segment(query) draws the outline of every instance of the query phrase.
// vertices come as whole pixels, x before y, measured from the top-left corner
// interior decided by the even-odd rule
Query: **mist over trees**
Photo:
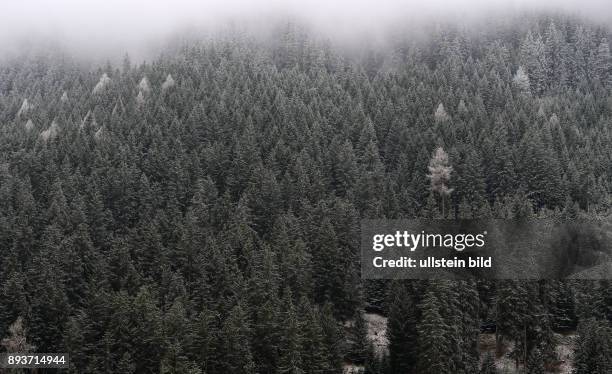
[[[368,373],[494,373],[493,357],[481,357],[478,342],[482,322],[495,320],[497,349],[533,374],[557,362],[554,333],[577,331],[576,373],[609,373],[612,303],[608,282],[361,281],[358,271],[359,222],[361,218],[511,218],[519,216],[609,220],[612,197],[612,66],[609,30],[572,17],[528,17],[512,26],[480,33],[443,26],[423,40],[396,38],[387,47],[355,52],[333,46],[294,24],[285,22],[267,43],[239,33],[211,40],[185,43],[146,63],[103,64],[92,69],[63,54],[23,54],[0,64],[0,334],[5,348],[22,336],[39,352],[70,352],[73,373],[340,373],[344,362],[362,365]],[[366,308],[388,316],[388,354],[374,351],[361,315]]]

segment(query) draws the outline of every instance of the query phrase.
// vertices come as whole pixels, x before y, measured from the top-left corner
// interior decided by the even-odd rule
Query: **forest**
[[[30,50],[0,60],[0,352],[69,352],[71,373],[300,374],[341,373],[348,370],[367,374],[528,373],[555,372],[563,361],[557,348],[560,339],[573,338],[571,371],[577,374],[612,373],[612,287],[609,281],[408,281],[372,281],[360,279],[359,235],[360,219],[408,218],[453,219],[521,217],[598,220],[612,232],[612,86],[611,29],[586,19],[555,14],[533,14],[469,29],[442,22],[419,38],[395,34],[385,46],[342,47],[293,22],[279,24],[267,39],[232,30],[216,37],[178,42],[150,60],[88,63],[60,50]],[[386,319],[385,347],[375,346],[366,317],[375,315]],[[451,171],[442,190],[428,176],[434,162],[443,162]],[[509,372],[499,367],[499,359],[510,360]]]

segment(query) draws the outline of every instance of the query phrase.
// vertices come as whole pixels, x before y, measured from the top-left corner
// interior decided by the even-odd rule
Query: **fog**
[[[54,46],[87,56],[103,56],[128,53],[138,55],[158,45],[171,36],[187,32],[213,30],[223,24],[251,25],[256,29],[286,18],[300,21],[323,33],[330,38],[341,40],[358,40],[365,35],[372,36],[383,34],[394,24],[425,23],[442,20],[454,20],[465,22],[490,16],[501,16],[527,10],[546,10],[570,12],[606,23],[612,19],[612,5],[609,0],[416,0],[219,0],[1,0],[0,4],[0,53],[5,54],[21,50],[33,45]]]

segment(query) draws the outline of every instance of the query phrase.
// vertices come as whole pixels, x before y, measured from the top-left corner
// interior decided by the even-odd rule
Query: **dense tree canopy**
[[[477,345],[479,322],[496,315],[499,339],[514,342],[514,357],[536,373],[552,358],[552,329],[575,329],[578,319],[609,324],[612,301],[604,284],[537,283],[365,282],[359,279],[358,252],[360,218],[433,218],[512,217],[528,212],[543,217],[609,217],[612,200],[612,64],[608,31],[574,19],[539,17],[481,34],[445,26],[425,40],[397,38],[390,46],[358,53],[321,41],[292,24],[267,41],[236,34],[206,42],[190,42],[148,63],[89,66],[63,55],[30,53],[0,63],[0,338],[26,329],[28,341],[40,352],[70,351],[74,373],[338,373],[345,358],[363,364],[373,372],[466,373],[495,372],[488,359],[481,365]],[[365,305],[389,316],[389,360],[372,354],[360,315]],[[592,322],[583,325],[578,373],[594,372],[592,351],[601,356],[608,347],[594,344],[610,338],[609,328],[596,331]],[[453,168],[442,193],[432,190],[431,166]],[[429,163],[436,148],[445,153],[444,163]]]

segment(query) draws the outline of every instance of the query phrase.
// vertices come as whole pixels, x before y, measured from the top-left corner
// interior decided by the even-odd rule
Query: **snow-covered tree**
[[[417,367],[419,373],[428,374],[448,374],[452,373],[449,356],[449,342],[447,337],[445,321],[440,313],[441,306],[436,295],[430,290],[425,296],[420,306],[422,313],[422,318],[417,327],[419,352]]]
[[[143,92],[144,91],[139,91],[138,95],[136,97],[136,103],[138,107],[142,107],[145,103],[145,98]]]
[[[603,38],[600,43],[597,52],[595,67],[596,73],[599,78],[603,84],[608,85],[612,85],[612,60],[610,52],[610,47],[607,39]]]
[[[101,126],[96,132],[95,131],[94,138],[99,141],[105,139],[107,130],[106,130],[105,126]]]
[[[161,87],[163,91],[165,91],[175,86],[175,82],[171,74],[168,74],[165,81],[163,83]]]
[[[26,97],[26,99],[24,99],[20,108],[17,114],[17,117],[26,116],[33,107],[33,105],[29,103],[29,102]]]
[[[545,33],[545,39],[546,71],[547,79],[551,86],[565,86],[567,76],[566,67],[566,62],[564,59],[564,52],[565,42],[561,30],[557,28],[554,21],[551,21]]]
[[[524,69],[523,66],[519,66],[513,78],[513,83],[518,90],[522,93],[528,95],[531,93],[530,86],[530,82],[529,77],[527,73]]]
[[[535,38],[531,32],[528,33],[521,45],[520,58],[523,65],[529,74],[529,79],[533,92],[539,94],[545,90],[547,86],[547,73],[548,65],[545,50],[545,46],[541,36],[538,34]]]
[[[29,120],[25,123],[24,127],[27,131],[31,131],[35,127],[33,121],[31,119],[27,119]]]
[[[492,355],[489,351],[485,356],[484,360],[483,360],[479,374],[496,374],[497,372],[496,368],[493,353]]]
[[[605,322],[593,320],[586,320],[579,325],[574,364],[574,374],[598,374],[609,373],[612,368],[612,340],[611,342],[612,332]]]
[[[32,352],[36,347],[28,343],[27,338],[27,332],[24,326],[23,319],[21,316],[9,327],[9,337],[2,339],[0,346],[1,345],[8,353],[21,353]]]
[[[544,358],[542,352],[536,347],[530,352],[527,362],[527,367],[526,374],[545,374],[544,363]]]
[[[449,159],[447,154],[442,147],[438,147],[434,152],[428,167],[429,172],[428,177],[431,183],[431,191],[440,195],[442,199],[442,213],[444,218],[445,204],[445,198],[451,194],[453,190],[448,186],[453,168],[449,164]]]
[[[59,127],[56,121],[54,119],[51,124],[49,128],[43,131],[40,135],[41,138],[45,141],[55,138],[59,133]]]
[[[443,104],[441,103],[440,103],[437,108],[434,114],[434,118],[436,122],[443,122],[449,120],[449,116],[445,109]]]
[[[145,94],[147,94],[151,92],[150,84],[146,76],[142,78],[138,85],[138,87],[139,91]]]
[[[468,109],[466,105],[464,100],[462,98],[459,103],[457,108],[457,112],[461,114],[466,114],[468,113]]]
[[[93,90],[93,94],[97,94],[101,92],[110,84],[111,80],[105,72],[100,78]]]

